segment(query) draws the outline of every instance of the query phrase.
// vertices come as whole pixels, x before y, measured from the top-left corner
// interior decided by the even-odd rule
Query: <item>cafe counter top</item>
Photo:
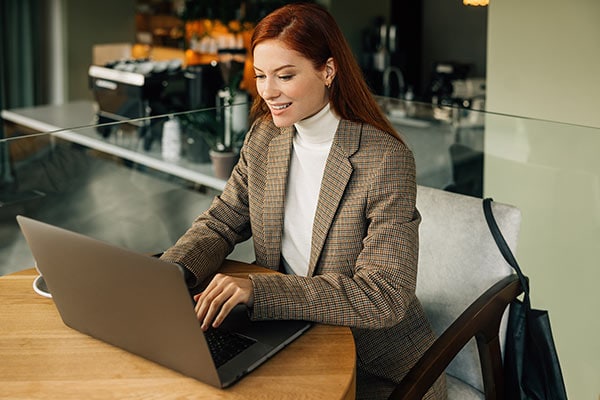
[[[57,138],[65,140],[145,166],[189,181],[200,185],[221,191],[225,186],[226,181],[215,177],[210,163],[196,163],[183,158],[176,162],[167,161],[162,158],[159,146],[152,146],[149,150],[145,150],[141,139],[131,140],[131,137],[124,138],[119,135],[111,135],[105,138],[95,129],[96,119],[96,104],[92,101],[81,100],[60,105],[48,105],[7,110],[2,110],[1,115],[3,120],[40,132],[46,132]]]

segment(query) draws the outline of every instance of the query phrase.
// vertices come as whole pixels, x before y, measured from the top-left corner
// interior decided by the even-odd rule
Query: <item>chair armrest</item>
[[[486,395],[486,399],[496,398],[496,393],[500,392],[497,397],[502,399],[503,383],[502,362],[498,335],[501,320],[507,306],[523,292],[517,275],[510,275],[497,282],[480,296],[455,320],[429,348],[390,395],[389,400],[397,400],[421,399],[458,353],[474,336],[477,340],[478,347],[482,368],[482,373]]]

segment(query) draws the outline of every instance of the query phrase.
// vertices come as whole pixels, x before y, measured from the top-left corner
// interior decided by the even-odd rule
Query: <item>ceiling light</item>
[[[489,0],[463,0],[463,4],[469,6],[485,6],[489,5]]]

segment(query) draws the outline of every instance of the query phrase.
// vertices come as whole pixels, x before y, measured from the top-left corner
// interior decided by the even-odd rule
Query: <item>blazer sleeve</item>
[[[416,186],[414,156],[406,146],[399,146],[373,160],[373,166],[369,181],[364,212],[366,232],[357,233],[354,238],[350,232],[348,240],[362,240],[362,248],[349,272],[335,273],[335,266],[321,266],[322,273],[309,277],[290,275],[251,275],[254,291],[254,304],[250,315],[255,319],[301,319],[322,323],[372,329],[394,326],[402,320],[414,305],[418,254],[418,227],[421,219],[416,207]],[[328,262],[334,262],[336,256],[321,255]]]
[[[240,153],[240,158],[233,171],[222,193],[215,197],[209,209],[196,218],[190,227],[178,240],[174,245],[165,251],[161,258],[167,261],[176,263],[186,268],[191,274],[187,273],[189,287],[196,286],[218,270],[228,254],[230,254],[236,244],[246,240],[251,236],[248,201],[247,172],[248,168],[244,145]],[[245,143],[250,139],[254,126],[247,132]]]

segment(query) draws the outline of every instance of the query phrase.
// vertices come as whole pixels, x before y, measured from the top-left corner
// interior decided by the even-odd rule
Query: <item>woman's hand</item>
[[[194,299],[197,303],[195,307],[195,311],[199,320],[202,321],[201,327],[205,332],[212,323],[212,327],[218,327],[233,308],[238,304],[244,304],[251,308],[253,304],[253,287],[250,279],[244,278],[237,278],[221,274],[217,274],[202,293],[195,295]]]

